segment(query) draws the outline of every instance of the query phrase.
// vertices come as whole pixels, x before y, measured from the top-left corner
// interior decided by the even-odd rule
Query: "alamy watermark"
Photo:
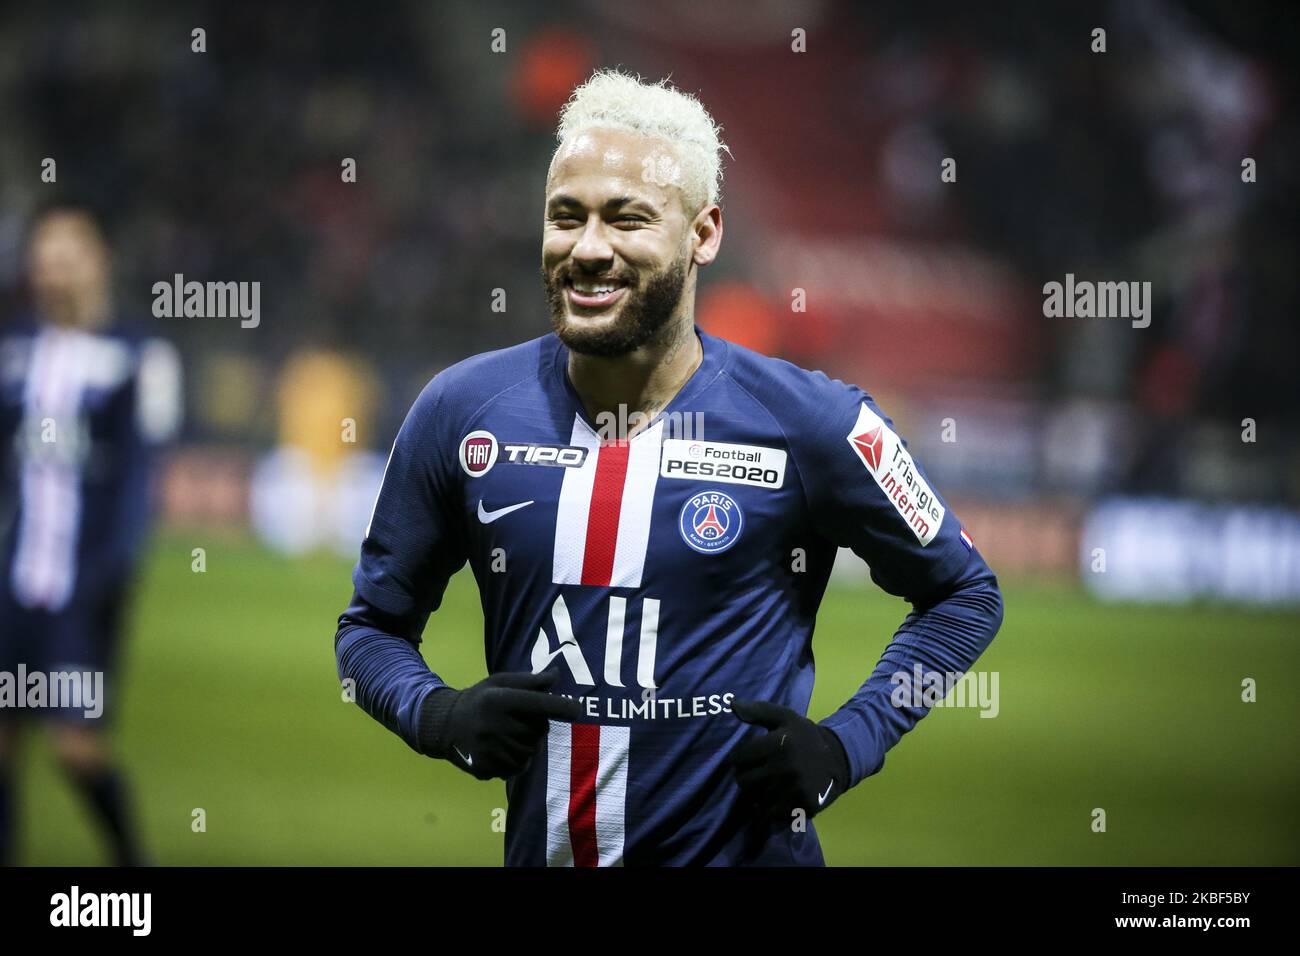
[[[1043,313],[1045,317],[1090,318],[1129,318],[1133,328],[1147,328],[1151,321],[1151,281],[1096,282],[1085,280],[1076,281],[1074,273],[1067,273],[1064,283],[1052,281],[1043,285]]]
[[[50,899],[51,910],[49,920],[51,927],[62,928],[92,927],[97,928],[110,927],[129,928],[134,936],[148,936],[151,931],[152,894],[148,892],[83,892],[78,885],[72,885],[68,892],[53,894]]]
[[[28,671],[25,664],[19,663],[16,672],[0,671],[0,709],[81,709],[86,718],[97,719],[103,714],[103,691],[104,675],[102,671]]]
[[[909,707],[944,708],[978,708],[982,719],[997,717],[1000,710],[999,694],[1000,676],[998,671],[972,671],[963,673],[926,671],[918,664],[910,671],[898,671],[891,675],[890,682],[894,686],[890,696],[892,704],[897,708]]]
[[[661,413],[657,417],[640,410],[630,410],[626,404],[619,404],[617,411],[602,411],[595,417],[596,431],[599,438],[604,443],[625,442],[632,436],[652,423],[663,424],[662,439],[700,440],[704,439],[704,413],[674,411]]]
[[[197,281],[185,281],[183,274],[177,272],[171,282],[159,281],[152,286],[152,292],[155,297],[152,308],[153,315],[158,318],[241,318],[241,328],[257,328],[260,324],[260,281],[201,282]]]

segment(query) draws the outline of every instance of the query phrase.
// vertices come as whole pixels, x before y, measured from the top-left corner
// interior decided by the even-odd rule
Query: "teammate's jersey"
[[[154,447],[174,433],[180,413],[179,366],[173,347],[160,340],[149,340],[119,327],[93,333],[23,322],[0,332],[0,591],[16,608],[56,613],[83,599],[95,604],[123,581],[138,553],[147,521],[148,476]]]
[[[735,697],[772,701],[806,714],[814,679],[812,639],[816,613],[839,545],[856,550],[881,588],[926,607],[964,585],[996,587],[991,574],[884,414],[862,390],[700,332],[703,363],[668,406],[629,441],[617,442],[607,421],[590,421],[566,372],[567,351],[554,334],[467,360],[436,376],[416,401],[396,440],[354,575],[355,596],[340,622],[340,670],[348,672],[346,641],[376,629],[417,642],[451,575],[468,560],[481,592],[488,672],[557,670],[555,691],[582,699],[588,718],[574,725],[553,721],[542,749],[524,772],[508,781],[506,863],[515,865],[818,864],[823,861],[814,829],[760,823],[749,817],[725,758],[747,734],[758,732],[730,714]],[[843,740],[855,782],[879,769],[885,750],[921,713],[881,714],[882,671],[825,724]],[[394,667],[358,682],[362,704],[411,743],[420,700],[440,678]],[[925,663],[965,671],[991,638],[997,621],[971,620],[952,641],[928,644],[924,626],[903,642],[926,648]],[[865,676],[888,635],[862,645]]]

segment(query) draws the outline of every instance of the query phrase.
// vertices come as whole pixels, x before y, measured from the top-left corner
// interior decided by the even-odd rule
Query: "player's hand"
[[[730,710],[741,720],[767,730],[747,739],[734,749],[730,758],[742,795],[765,818],[789,823],[795,810],[801,808],[809,819],[830,804],[847,789],[850,771],[847,756],[835,733],[788,708],[765,701],[733,700]]]
[[[584,712],[580,701],[548,693],[556,678],[555,673],[510,672],[493,675],[465,690],[439,689],[427,695],[422,705],[420,720],[421,749],[428,755],[446,759],[479,779],[512,776],[522,771],[536,752],[548,730],[548,720],[571,721],[582,718]]]

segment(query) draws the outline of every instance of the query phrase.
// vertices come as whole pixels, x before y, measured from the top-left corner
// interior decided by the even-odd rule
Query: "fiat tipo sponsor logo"
[[[539,443],[500,443],[490,431],[476,430],[465,436],[460,444],[459,459],[462,468],[470,477],[480,477],[485,474],[500,460],[510,464],[561,467],[580,467],[586,459],[587,449],[580,446],[558,445]]]

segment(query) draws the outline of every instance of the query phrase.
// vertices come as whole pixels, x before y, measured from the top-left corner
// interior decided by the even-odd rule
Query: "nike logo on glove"
[[[833,779],[826,789],[825,792],[818,795],[818,805],[820,806],[824,805],[827,798],[833,786]]]
[[[488,524],[510,513],[528,506],[534,503],[534,501],[529,501],[505,507],[489,512],[484,510],[482,499],[479,500],[477,513],[480,522],[484,524]]]
[[[460,749],[453,744],[453,748],[458,756],[460,757],[467,767],[472,766],[473,762],[472,756],[466,754],[459,750]]]

